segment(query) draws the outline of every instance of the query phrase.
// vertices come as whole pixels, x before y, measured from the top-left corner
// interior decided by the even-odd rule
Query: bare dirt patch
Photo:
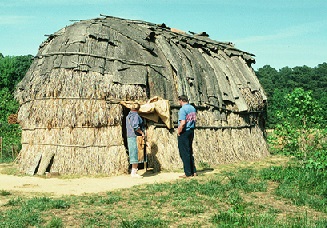
[[[2,164],[0,166],[0,190],[19,193],[28,194],[44,193],[48,195],[60,196],[67,195],[81,195],[91,193],[98,193],[110,191],[118,189],[129,188],[136,185],[152,184],[178,180],[182,172],[166,172],[154,173],[150,171],[140,170],[140,174],[144,175],[144,179],[132,178],[128,175],[113,176],[105,177],[90,177],[70,178],[63,176],[47,178],[44,176],[22,176],[3,174],[4,170],[13,169],[14,165]],[[199,171],[199,175],[210,175],[210,173],[215,173],[223,171],[237,169],[245,167],[257,167],[259,168],[268,167],[272,165],[277,165],[286,164],[289,159],[285,157],[271,156],[259,161],[248,161],[235,164],[224,164],[209,171]]]

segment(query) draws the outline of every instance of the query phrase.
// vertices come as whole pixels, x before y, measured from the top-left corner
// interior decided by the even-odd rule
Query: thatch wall
[[[158,25],[142,21],[135,21],[109,17],[103,17],[79,22],[66,27],[51,35],[40,46],[39,52],[22,82],[17,87],[16,98],[21,104],[17,119],[23,128],[22,145],[19,162],[22,171],[31,174],[35,173],[42,174],[46,171],[65,173],[94,174],[99,173],[113,174],[126,172],[128,168],[128,158],[123,134],[125,109],[118,102],[123,101],[138,101],[145,102],[153,96],[158,96],[170,101],[173,125],[177,123],[177,95],[186,94],[198,109],[198,119],[194,147],[197,162],[206,162],[213,165],[241,160],[260,158],[267,155],[268,151],[265,144],[263,119],[266,108],[266,96],[250,65],[254,62],[253,54],[236,49],[231,43],[219,42],[209,39],[205,33],[194,35],[175,32],[164,24]],[[177,148],[176,129],[169,130],[161,124],[148,121],[147,130],[148,137],[147,150],[149,157],[149,165],[157,170],[161,168],[170,170],[180,168],[181,164]]]
[[[256,160],[266,157],[268,154],[265,140],[262,134],[262,130],[257,127],[252,128],[234,129],[195,129],[195,140],[193,146],[196,164],[204,163],[213,167],[222,164],[230,163],[247,160]],[[151,139],[148,145],[149,149],[148,160],[149,166],[154,168],[155,171],[166,170],[175,170],[178,168],[182,167],[182,161],[178,157],[177,138],[176,132],[172,134],[162,128],[158,128],[150,127],[148,133]]]

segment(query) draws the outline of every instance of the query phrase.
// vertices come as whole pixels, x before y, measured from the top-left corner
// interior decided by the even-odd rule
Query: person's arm
[[[178,127],[178,131],[177,132],[179,136],[182,132],[183,130],[183,128],[184,128],[186,124],[186,120],[180,120],[180,125]]]
[[[143,132],[139,127],[137,130],[134,131],[137,132],[142,135],[143,138],[145,136]]]
[[[136,122],[134,130],[137,126],[137,129],[134,131],[136,132],[140,134],[141,134],[142,138],[143,137],[144,139],[145,135],[141,129],[140,127],[140,123],[143,123],[140,121],[142,121],[139,116],[136,116],[135,121]]]

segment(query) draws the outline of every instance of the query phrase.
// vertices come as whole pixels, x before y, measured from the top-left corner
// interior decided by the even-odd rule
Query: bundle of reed
[[[8,123],[11,124],[17,124],[18,123],[17,120],[17,116],[19,115],[15,114],[10,114],[8,117]]]
[[[257,126],[252,127],[236,129],[229,128],[225,129],[196,129],[193,145],[195,160],[198,165],[201,162],[214,166],[222,164],[248,160],[254,160],[262,158],[269,155],[269,154],[266,142],[262,136],[262,130]],[[149,166],[154,168],[154,170],[174,170],[182,168],[182,163],[179,155],[177,143],[177,131],[171,132],[167,131],[162,128],[148,128],[148,156]]]
[[[114,126],[120,124],[122,115],[122,109],[121,105],[115,104],[107,104],[105,100],[89,100],[76,98],[76,99],[58,99],[51,99],[35,100],[32,102],[25,103],[21,108],[19,112],[19,120],[23,128],[47,127],[49,129],[60,127],[73,127],[90,126],[88,127]]]
[[[248,106],[250,110],[263,110],[266,104],[263,98],[262,93],[261,93],[258,91],[251,91],[250,88],[244,88],[240,90],[242,95]]]
[[[238,115],[231,112],[227,117],[227,121],[223,122],[219,125],[206,127],[197,125],[193,146],[196,163],[203,162],[214,166],[219,164],[235,162],[236,161],[253,160],[261,158],[269,155],[268,149],[262,131],[258,125],[251,125]],[[153,126],[149,127],[147,132],[148,138],[148,145],[147,149],[149,166],[154,168],[154,170],[174,170],[182,168],[181,160],[179,154],[177,143],[177,133],[176,129],[172,132],[162,128],[157,128]],[[198,112],[200,119],[208,114],[199,112]]]
[[[105,128],[84,127],[68,128],[55,128],[49,129],[45,128],[31,129],[24,129],[22,132],[22,144],[49,145],[74,146],[96,146],[100,147],[121,145],[123,144],[122,131],[122,126],[112,126]]]
[[[55,145],[34,145],[24,144],[19,162],[20,170],[25,173],[31,175],[36,174],[43,175],[46,171],[70,174],[101,174],[114,175],[128,172],[128,157],[126,152],[126,148],[122,145],[118,146],[102,147],[91,146],[89,147],[67,147]]]
[[[73,147],[69,149],[62,147],[58,147],[57,149],[51,169],[54,171],[61,173],[79,174],[90,175],[101,174],[114,175],[118,174],[127,173],[128,169],[128,157],[124,146],[114,146],[110,147],[93,147],[83,148]],[[43,173],[43,170],[39,170],[40,173]]]
[[[72,128],[54,128],[50,130],[46,128],[40,129],[25,129],[22,134],[22,146],[20,164],[22,171],[31,174],[37,173],[42,175],[50,165],[52,172],[62,172],[90,174],[101,173],[112,174],[127,170],[128,166],[126,149],[123,142],[122,135],[122,130],[121,126],[111,126],[106,128],[94,128],[90,127]],[[67,168],[64,163],[61,168],[56,168],[60,162],[66,162],[67,156],[72,159],[70,165],[76,168]],[[80,160],[88,158],[87,164]],[[90,165],[95,168],[88,168],[84,165]],[[120,167],[115,171],[112,167]],[[95,164],[89,163],[93,160]],[[53,158],[53,165],[50,163]],[[83,156],[79,158],[76,156]],[[77,167],[81,165],[82,167]]]
[[[28,82],[29,86],[29,93],[24,92],[16,93],[15,97],[20,103],[24,103],[35,100],[47,98],[70,99],[80,99],[99,100],[108,98],[123,100],[146,100],[147,97],[143,87],[135,84],[123,84],[113,83],[113,75],[109,74],[104,75],[98,72],[92,72],[70,71],[72,70],[61,68],[56,68],[49,70],[42,78],[34,77]]]

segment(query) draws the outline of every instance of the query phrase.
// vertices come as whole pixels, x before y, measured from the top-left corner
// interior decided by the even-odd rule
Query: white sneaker
[[[132,172],[131,177],[136,178],[142,178],[144,177],[136,173],[134,175]]]

